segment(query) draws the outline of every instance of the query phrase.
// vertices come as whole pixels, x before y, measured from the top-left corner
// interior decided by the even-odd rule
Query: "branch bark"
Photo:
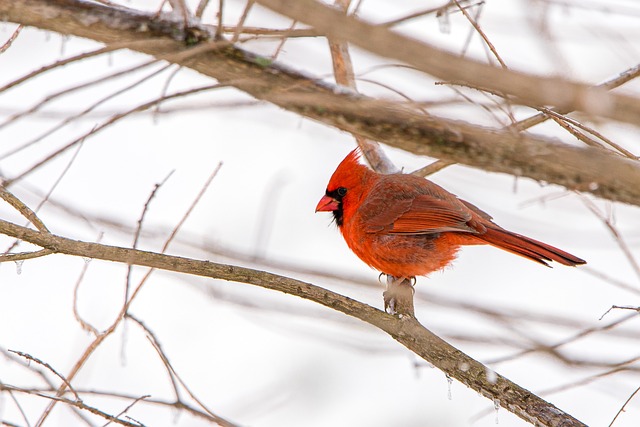
[[[63,34],[89,38],[104,43],[148,40],[134,48],[138,51],[188,67],[235,87],[259,99],[267,101],[293,112],[352,133],[418,154],[444,159],[489,171],[505,173],[564,186],[569,189],[586,192],[611,200],[640,205],[640,167],[637,161],[628,160],[603,150],[589,147],[572,147],[551,139],[520,134],[512,130],[493,129],[424,115],[405,105],[368,98],[322,82],[222,42],[217,42],[215,48],[206,48],[207,40],[212,40],[216,33],[206,26],[183,28],[182,23],[161,19],[129,9],[112,7],[75,0],[0,0],[0,18]],[[640,111],[638,99],[588,90],[584,85],[525,75],[520,72],[519,81],[537,93],[545,93],[546,98],[533,98],[561,107],[589,110],[591,103],[583,103],[584,99],[593,99],[592,93],[616,111],[620,105],[623,111]],[[459,58],[458,70],[475,66],[473,61]],[[540,85],[552,84],[557,93],[539,90]],[[418,56],[429,57],[431,51],[422,46]],[[206,46],[190,48],[187,43],[200,43]],[[508,72],[483,67],[484,72]],[[509,87],[499,87],[500,91],[509,92]],[[338,34],[346,39],[354,35]],[[194,55],[175,55],[190,52]],[[492,75],[495,81],[503,81]],[[519,96],[527,95],[514,91]],[[621,120],[629,115],[625,112]]]
[[[586,427],[583,423],[532,393],[493,371],[441,339],[423,326],[412,316],[396,317],[365,304],[309,283],[259,270],[144,251],[74,240],[20,226],[0,219],[0,233],[37,245],[52,252],[148,267],[169,271],[249,284],[307,299],[361,320],[385,332],[401,344],[444,372],[448,376],[457,380],[525,420],[537,426]]]
[[[426,73],[448,81],[463,81],[473,86],[486,88],[492,91],[511,95],[522,101],[526,105],[553,105],[561,110],[582,111],[588,114],[598,115],[637,125],[640,114],[640,102],[637,98],[608,92],[602,87],[585,85],[555,77],[543,77],[497,67],[441,50],[427,44],[391,31],[387,27],[373,25],[346,15],[315,0],[256,0],[261,4],[288,17],[308,24],[325,34],[347,41],[373,53],[405,62]]]

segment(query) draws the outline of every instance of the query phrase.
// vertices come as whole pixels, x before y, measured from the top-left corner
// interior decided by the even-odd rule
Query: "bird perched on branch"
[[[378,174],[359,162],[360,152],[356,149],[348,154],[333,173],[324,195],[316,206],[316,212],[323,211],[332,212],[336,223],[350,249],[368,265],[395,279],[413,279],[443,268],[452,262],[461,246],[468,245],[488,244],[524,257],[547,266],[550,260],[569,266],[585,264],[584,260],[552,246],[522,235],[504,229],[493,222],[492,217],[472,204],[459,198],[429,180],[409,174]]]

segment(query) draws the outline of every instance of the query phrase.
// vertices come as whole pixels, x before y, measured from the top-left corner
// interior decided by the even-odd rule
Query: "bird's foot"
[[[401,316],[408,315],[415,317],[413,300],[415,279],[414,277],[407,278],[401,277],[400,278],[387,275],[387,288],[383,295],[385,311],[390,314]]]

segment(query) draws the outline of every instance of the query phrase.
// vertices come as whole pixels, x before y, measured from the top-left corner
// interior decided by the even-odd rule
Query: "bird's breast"
[[[367,233],[360,223],[344,221],[342,228],[342,233],[350,249],[363,261],[370,266],[383,273],[397,277],[412,277],[426,275],[434,271],[443,269],[455,258],[459,245],[452,241],[448,235],[453,233],[415,234],[396,234],[385,232]]]

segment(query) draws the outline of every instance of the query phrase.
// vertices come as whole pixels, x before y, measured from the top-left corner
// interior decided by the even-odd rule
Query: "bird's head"
[[[345,210],[349,213],[351,209],[355,209],[366,188],[365,183],[368,177],[375,173],[359,162],[361,155],[361,151],[357,148],[351,151],[339,165],[333,174],[327,186],[325,194],[320,200],[316,207],[316,212],[324,211],[333,213],[337,225],[342,226],[344,220]]]

